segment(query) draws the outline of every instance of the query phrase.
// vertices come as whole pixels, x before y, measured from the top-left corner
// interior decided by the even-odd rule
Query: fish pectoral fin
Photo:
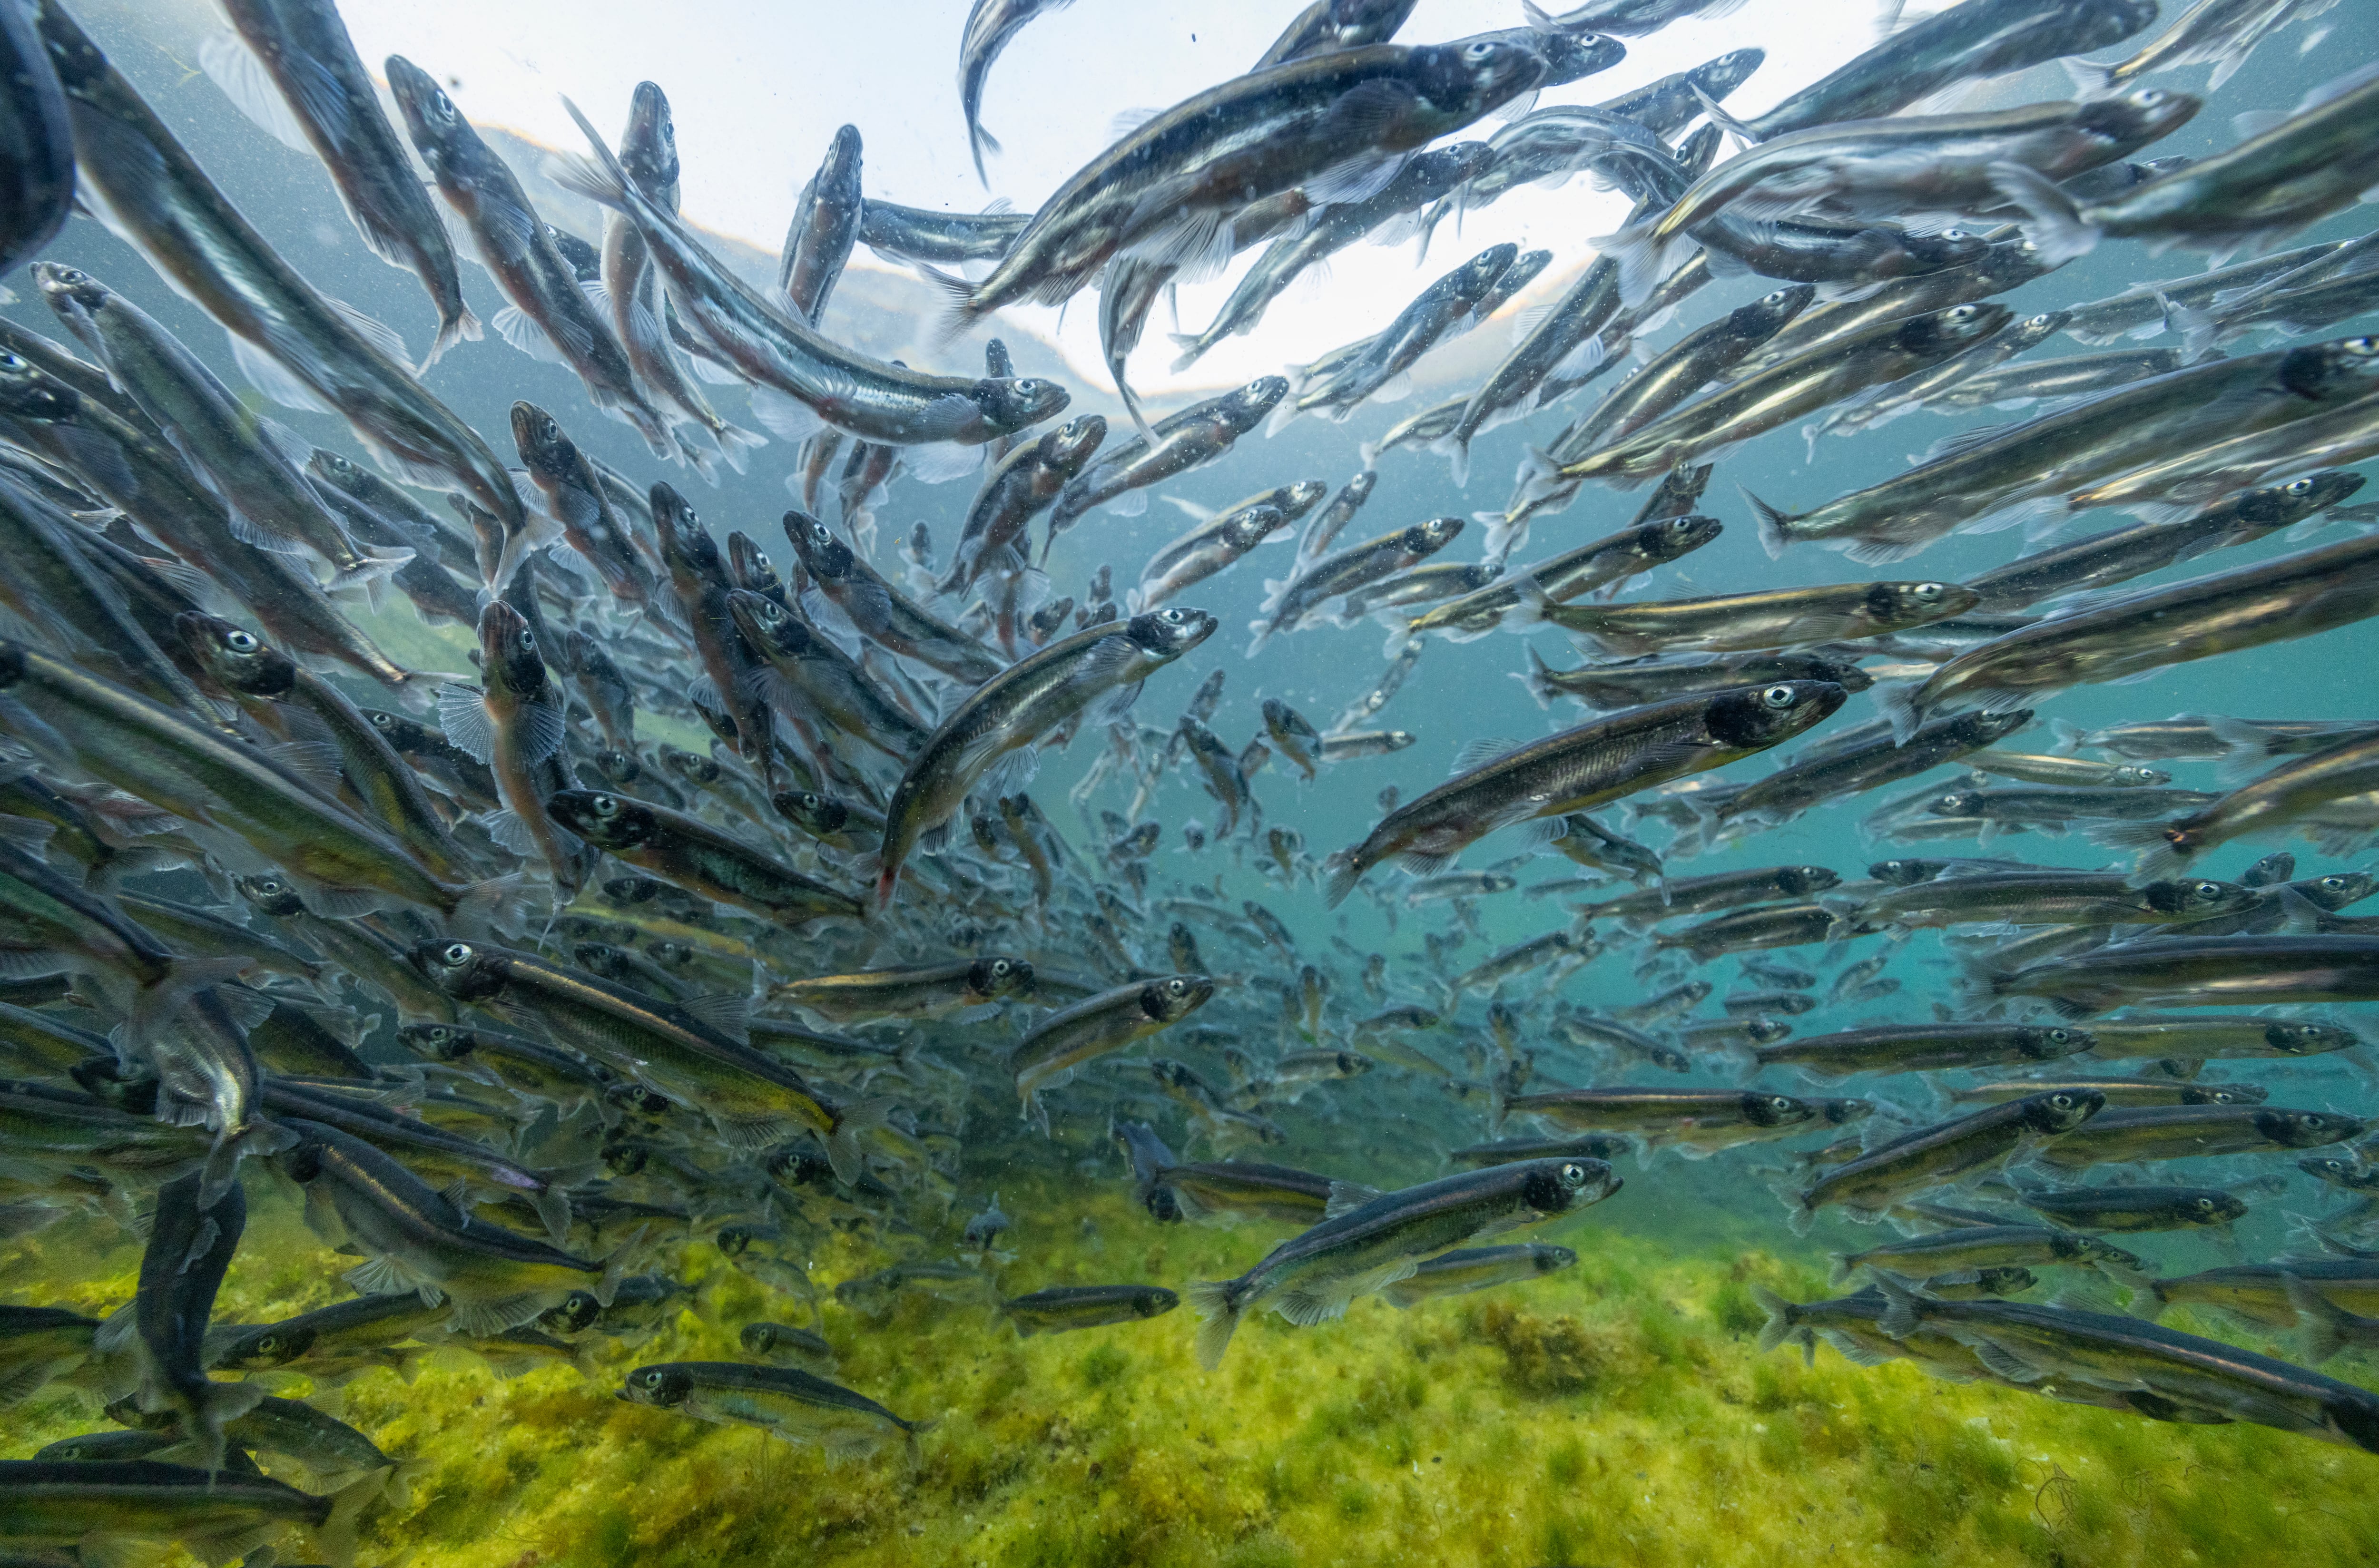
[[[485,1336],[501,1334],[532,1321],[551,1303],[546,1295],[538,1293],[521,1293],[510,1296],[469,1302],[458,1298],[447,1324],[453,1332],[468,1336]]]
[[[540,362],[559,365],[567,364],[562,352],[540,324],[515,306],[508,305],[497,309],[489,323],[503,340],[515,349]]]
[[[435,1284],[395,1257],[382,1253],[368,1260],[345,1272],[344,1277],[363,1295],[392,1295],[411,1292],[417,1293],[426,1304],[433,1305],[443,1297]]]
[[[2013,1382],[2027,1384],[2044,1381],[2052,1375],[2050,1369],[2040,1367],[1999,1342],[1980,1334],[1960,1334],[1952,1331],[1952,1334],[1974,1350],[1978,1359],[1994,1374]]]
[[[1377,1199],[1381,1194],[1379,1189],[1365,1184],[1345,1181],[1333,1181],[1330,1186],[1324,1218],[1334,1219]]]

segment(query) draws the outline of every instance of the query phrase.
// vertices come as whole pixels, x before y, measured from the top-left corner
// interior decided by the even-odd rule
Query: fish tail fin
[[[937,326],[936,338],[939,345],[947,347],[972,325],[982,313],[974,306],[975,284],[961,277],[924,263],[915,263],[915,270],[945,296],[947,308]]]
[[[862,1132],[887,1126],[891,1101],[875,1098],[841,1108],[834,1129],[825,1140],[828,1161],[839,1179],[853,1185],[866,1173],[858,1140]]]
[[[1524,672],[1512,672],[1513,678],[1521,681],[1541,709],[1550,709],[1554,690],[1551,680],[1553,670],[1531,642],[1527,648],[1530,667]]]
[[[2159,1282],[2150,1281],[2143,1290],[2135,1293],[2126,1309],[2129,1315],[2152,1322],[2157,1321],[2170,1305]]]
[[[2298,1315],[2301,1356],[2305,1365],[2317,1368],[2347,1347],[2348,1342],[2345,1331],[2352,1317],[2322,1296],[2297,1273],[2283,1272],[2281,1277],[2289,1304]]]
[[[744,473],[749,455],[769,443],[767,436],[722,420],[713,433],[719,442],[720,453],[730,467],[739,474]]]
[[[1757,1349],[1763,1354],[1772,1351],[1791,1337],[1793,1328],[1793,1307],[1778,1294],[1763,1285],[1753,1284],[1748,1290],[1755,1305],[1767,1314],[1767,1320],[1757,1335]]]
[[[1325,863],[1324,897],[1327,907],[1334,908],[1341,904],[1351,892],[1366,868],[1359,862],[1353,850],[1343,850],[1332,855]]]
[[[336,571],[325,586],[325,591],[333,593],[358,587],[376,591],[380,585],[415,559],[416,551],[405,547],[386,548],[356,547],[357,565]]]
[[[594,156],[560,154],[547,162],[544,172],[560,186],[610,209],[626,211],[630,187],[627,175],[603,137],[566,94],[561,101],[592,147]]]
[[[2050,728],[2054,742],[2051,751],[2058,754],[2069,754],[2080,750],[2088,733],[2080,726],[2065,718],[2051,718]]]
[[[1987,173],[1993,187],[2003,199],[2023,211],[2023,226],[2045,263],[2055,267],[2090,251],[2101,237],[2101,230],[2084,222],[2080,208],[2071,196],[2035,170],[2012,161],[1991,163]]]
[[[988,180],[983,155],[987,151],[996,155],[1002,152],[1002,145],[995,136],[978,123],[970,121],[970,144],[974,167],[980,182],[988,190]]]
[[[1232,1281],[1193,1281],[1186,1288],[1190,1304],[1202,1319],[1196,1334],[1196,1353],[1200,1365],[1210,1371],[1220,1366],[1242,1314],[1242,1309],[1232,1301]]]
[[[263,1397],[264,1388],[256,1383],[207,1381],[172,1402],[181,1406],[180,1413],[202,1468],[213,1473],[223,1468],[227,1444],[225,1430],[229,1424],[252,1411]]]
[[[626,1278],[632,1258],[641,1249],[647,1227],[641,1224],[624,1238],[603,1260],[603,1273],[592,1291],[599,1306],[607,1309],[612,1305],[620,1284]]]
[[[1758,498],[1745,487],[1739,484],[1737,488],[1744,498],[1753,508],[1758,518],[1758,537],[1764,550],[1771,560],[1780,558],[1791,541],[1787,527],[1795,518]]]
[[[1875,700],[1889,723],[1895,745],[1904,745],[1915,732],[1924,717],[1918,699],[1922,689],[1914,681],[1878,687]]]
[[[270,1155],[295,1146],[298,1139],[288,1130],[260,1117],[238,1128],[224,1128],[217,1137],[202,1165],[199,1201],[201,1209],[211,1209],[237,1182],[240,1161],[248,1155]]]
[[[1856,1266],[1846,1253],[1830,1252],[1828,1256],[1830,1264],[1829,1287],[1838,1288],[1849,1281]]]
[[[2177,876],[2185,872],[2192,836],[2180,824],[2160,820],[2139,822],[2106,822],[2087,831],[2089,838],[2105,847],[2139,852],[2135,875],[2144,879],[2160,879]]]
[[[1177,374],[1187,369],[1200,358],[1206,350],[1200,333],[1168,333],[1168,339],[1178,348],[1184,350],[1170,365],[1170,372]]]
[[[557,1186],[549,1185],[533,1198],[532,1204],[548,1231],[549,1237],[555,1246],[566,1248],[572,1219],[572,1210],[568,1193]]]
[[[2110,90],[2117,81],[2119,64],[2108,65],[2067,56],[2059,62],[2063,66],[2071,81],[2077,96],[2086,98],[2101,95]]]
[[[1919,1325],[1916,1293],[1908,1281],[1894,1272],[1878,1268],[1871,1271],[1874,1281],[1890,1304],[1877,1322],[1879,1330],[1892,1338],[1902,1339],[1914,1333]]]
[[[462,307],[452,320],[443,320],[426,355],[416,370],[417,375],[424,373],[460,341],[483,341],[484,328],[477,317],[466,307]]]
[[[384,1466],[371,1470],[331,1494],[332,1507],[327,1519],[309,1532],[314,1545],[332,1568],[353,1568],[356,1547],[357,1525],[363,1510],[383,1493],[392,1467]]]

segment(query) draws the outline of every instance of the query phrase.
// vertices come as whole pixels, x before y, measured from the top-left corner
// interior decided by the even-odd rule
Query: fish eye
[[[1167,983],[1167,989],[1170,994],[1178,996],[1186,994],[1188,989],[1186,983],[1177,978]]]
[[[1691,532],[1695,526],[1691,517],[1681,516],[1672,520],[1670,525],[1673,531],[1682,534]]]
[[[2056,1108],[2061,1110],[2071,1109],[2076,1103],[2071,1094],[2059,1093],[2051,1096],[2050,1103]]]
[[[1560,1174],[1561,1179],[1565,1186],[1576,1187],[1583,1185],[1588,1176],[1582,1165],[1573,1162],[1564,1164]]]
[[[760,606],[755,610],[756,619],[767,624],[773,624],[784,619],[784,613],[781,608],[771,600],[763,599]]]
[[[664,1373],[657,1368],[637,1374],[637,1381],[645,1388],[658,1390],[664,1381]]]
[[[621,810],[621,803],[617,798],[607,794],[596,796],[589,805],[593,814],[600,818],[609,818],[618,815]]]
[[[1487,42],[1475,42],[1464,48],[1463,58],[1466,63],[1473,65],[1483,64],[1493,58],[1498,52],[1496,45]]]
[[[2211,899],[2218,896],[2222,890],[2220,884],[2210,881],[2202,881],[2195,885],[2195,891],[2201,898]]]
[[[2071,1031],[2061,1028],[2056,1028],[2047,1031],[2047,1037],[2050,1042],[2060,1044],[2068,1043],[2073,1038]]]
[[[1789,1110],[1793,1103],[1789,1098],[1781,1096],[1771,1096],[1769,1102],[1770,1108],[1780,1113]]]
[[[246,653],[254,651],[261,645],[254,635],[243,630],[235,628],[227,632],[223,638],[223,645],[235,653]]]
[[[2196,1200],[2196,1206],[2202,1211],[2211,1212],[2216,1206],[2211,1198],[2200,1197]]]
[[[448,967],[459,967],[470,961],[475,952],[469,943],[454,942],[449,944],[440,951],[440,960]]]
[[[1937,583],[1926,582],[1917,584],[1912,591],[1914,597],[1927,603],[1939,599],[1945,591],[1942,585]]]
[[[376,711],[370,715],[370,722],[377,727],[384,729],[392,728],[395,722],[394,716]]]
[[[1769,305],[1781,305],[1790,296],[1790,290],[1779,290],[1772,292],[1763,299],[1762,303]]]
[[[1796,699],[1796,694],[1793,687],[1787,684],[1779,683],[1767,688],[1762,692],[1760,700],[1768,707],[1780,710],[1793,706]]]
[[[2379,353],[2379,337],[2364,335],[2345,340],[2341,346],[2347,353],[2360,356],[2367,356]]]
[[[270,897],[277,896],[284,890],[284,885],[277,879],[267,877],[259,879],[255,884],[256,890],[263,896]]]
[[[1183,612],[1177,609],[1162,611],[1162,618],[1171,624],[1180,624],[1185,619]]]
[[[27,362],[14,354],[5,351],[0,351],[0,368],[14,370],[28,368]]]
[[[534,651],[537,645],[537,641],[533,631],[524,628],[518,636],[517,645],[522,651]]]

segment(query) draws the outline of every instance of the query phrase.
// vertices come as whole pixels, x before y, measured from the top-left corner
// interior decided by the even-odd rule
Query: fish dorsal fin
[[[740,1043],[750,1043],[749,995],[728,993],[717,993],[691,996],[679,1004],[683,1011],[708,1028]]]
[[[1380,1190],[1365,1184],[1346,1181],[1333,1181],[1330,1185],[1325,1211],[1325,1218],[1335,1219],[1382,1197]]]
[[[1456,775],[1479,769],[1521,748],[1526,742],[1506,737],[1475,737],[1462,744],[1456,753],[1450,769],[1450,774]]]
[[[242,114],[284,146],[311,157],[316,153],[297,114],[282,95],[263,64],[234,31],[224,30],[211,35],[200,42],[198,54],[199,67]]]

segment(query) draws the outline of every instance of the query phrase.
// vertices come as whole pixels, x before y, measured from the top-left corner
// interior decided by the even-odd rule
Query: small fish
[[[870,1399],[791,1366],[756,1367],[727,1362],[674,1362],[645,1367],[629,1373],[619,1397],[631,1403],[674,1410],[700,1420],[752,1426],[791,1442],[817,1444],[832,1462],[869,1454],[896,1441],[904,1445],[913,1465],[918,1457],[917,1438],[934,1423],[906,1421]]]
[[[1001,1302],[999,1309],[1023,1337],[1048,1333],[1063,1333],[1153,1318],[1173,1310],[1179,1301],[1176,1292],[1154,1285],[1086,1285],[1053,1287]]]

